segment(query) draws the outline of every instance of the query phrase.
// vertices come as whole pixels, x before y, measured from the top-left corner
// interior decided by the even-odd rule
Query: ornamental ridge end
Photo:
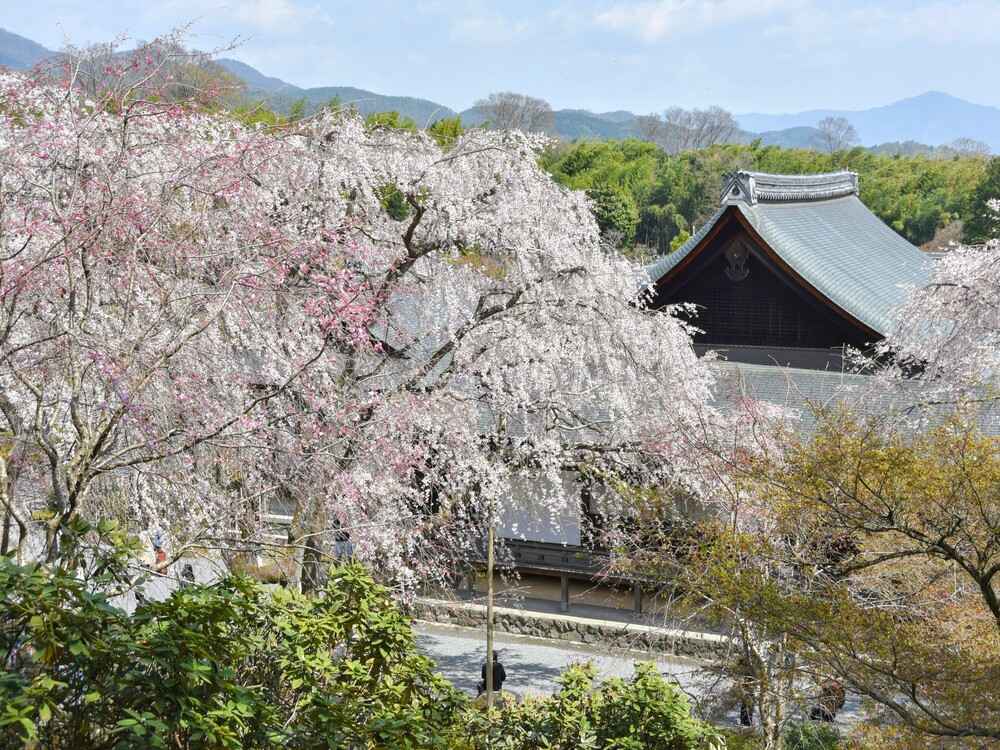
[[[736,172],[724,175],[720,203],[724,205],[742,202],[751,205],[759,203],[773,203],[828,200],[859,193],[859,181],[857,172],[846,171],[818,174],[796,175],[782,175],[740,170]]]

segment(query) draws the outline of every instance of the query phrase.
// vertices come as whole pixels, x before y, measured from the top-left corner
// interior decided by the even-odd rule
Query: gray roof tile
[[[857,184],[844,177],[838,181],[838,175],[800,176],[783,176],[741,173],[760,182],[760,187],[740,192],[744,199],[725,198],[726,202],[691,239],[675,251],[647,267],[650,282],[657,281],[684,259],[701,241],[728,210],[739,210],[761,237],[797,274],[833,303],[879,334],[886,335],[892,327],[894,312],[904,301],[908,288],[920,286],[928,281],[932,262],[918,249],[888,227],[863,204],[849,187]],[[820,194],[832,194],[838,197],[820,198]]]
[[[860,415],[871,417],[892,415],[928,419],[933,423],[939,422],[952,412],[952,407],[936,402],[920,406],[926,396],[918,380],[886,383],[865,375],[719,361],[713,364],[716,375],[715,393],[717,406],[724,411],[740,410],[745,400],[763,401],[783,408],[801,419],[800,426],[810,431],[815,425],[815,410],[844,407]],[[1000,436],[1000,402],[993,401],[984,405],[977,415],[978,428],[985,434]]]

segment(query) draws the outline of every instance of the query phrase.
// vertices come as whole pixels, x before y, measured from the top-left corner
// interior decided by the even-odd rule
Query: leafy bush
[[[19,564],[0,557],[0,746],[75,750],[313,748],[465,750],[604,749],[707,750],[725,745],[719,732],[692,717],[686,697],[649,664],[638,664],[631,680],[611,679],[596,686],[594,667],[573,666],[560,677],[560,692],[550,697],[508,702],[487,715],[435,672],[430,661],[417,653],[412,628],[382,587],[358,564],[331,569],[326,586],[311,597],[232,576],[210,586],[191,585],[177,590],[165,601],[141,603],[132,615],[117,605],[121,591],[131,586],[136,544],[111,523],[92,527],[80,521],[65,537],[63,565]]]
[[[196,586],[180,589],[164,602],[144,604],[131,617],[76,573],[35,564],[20,566],[0,557],[0,648],[6,657],[0,677],[0,747],[17,747],[32,741],[45,748],[312,748],[446,748],[451,724],[466,701],[416,653],[412,630],[386,594],[358,565],[334,569],[323,592],[311,598],[232,577],[210,587]]]
[[[638,210],[632,198],[621,189],[607,186],[598,186],[587,191],[587,195],[591,200],[593,211],[599,227],[604,235],[617,237],[622,245],[630,245],[634,241],[635,233],[639,220]]]
[[[784,733],[783,740],[785,750],[835,750],[839,747],[840,735],[837,729],[832,724],[813,722],[798,722],[789,724]]]
[[[390,183],[384,186],[379,190],[378,195],[382,207],[391,218],[397,221],[402,221],[409,217],[411,209],[410,205],[407,201],[406,197],[396,184]]]
[[[464,132],[461,122],[461,118],[457,116],[450,118],[445,118],[435,121],[431,126],[427,128],[427,132],[438,144],[443,150],[447,150],[451,149]]]
[[[637,663],[633,677],[629,680],[613,678],[595,686],[595,669],[589,665],[579,665],[569,668],[559,679],[561,688],[554,696],[543,698],[530,698],[519,704],[506,704],[489,716],[482,716],[469,722],[472,749],[480,750],[534,750],[541,747],[550,750],[690,750],[724,747],[722,735],[709,725],[691,717],[689,702],[681,691],[657,672],[653,663]]]

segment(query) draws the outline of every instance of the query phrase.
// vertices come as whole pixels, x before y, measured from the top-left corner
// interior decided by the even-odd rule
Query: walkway
[[[601,648],[497,632],[494,645],[509,677],[503,688],[520,696],[553,693],[559,688],[556,679],[570,664],[592,661],[602,678],[614,676],[629,677],[633,671],[633,662],[647,659],[641,654],[622,652],[615,653]],[[484,636],[482,630],[420,622],[414,625],[419,649],[435,661],[440,672],[462,690],[475,695],[485,651]],[[660,656],[655,662],[662,673],[672,675],[682,686],[690,687],[690,678],[697,667],[694,661]]]

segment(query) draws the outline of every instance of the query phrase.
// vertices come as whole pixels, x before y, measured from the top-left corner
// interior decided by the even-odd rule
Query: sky
[[[1000,106],[1000,0],[507,0],[501,3],[478,0],[55,0],[0,0],[0,26],[57,50],[68,41],[78,45],[117,38],[149,39],[189,23],[188,45],[205,51],[239,45],[224,55],[243,60],[263,72],[300,86],[350,85],[384,94],[420,96],[460,111],[494,91],[511,90],[544,98],[555,107],[650,113],[672,106],[695,107],[718,105],[735,112],[792,112],[815,108],[864,109],[936,89],[978,103]]]

